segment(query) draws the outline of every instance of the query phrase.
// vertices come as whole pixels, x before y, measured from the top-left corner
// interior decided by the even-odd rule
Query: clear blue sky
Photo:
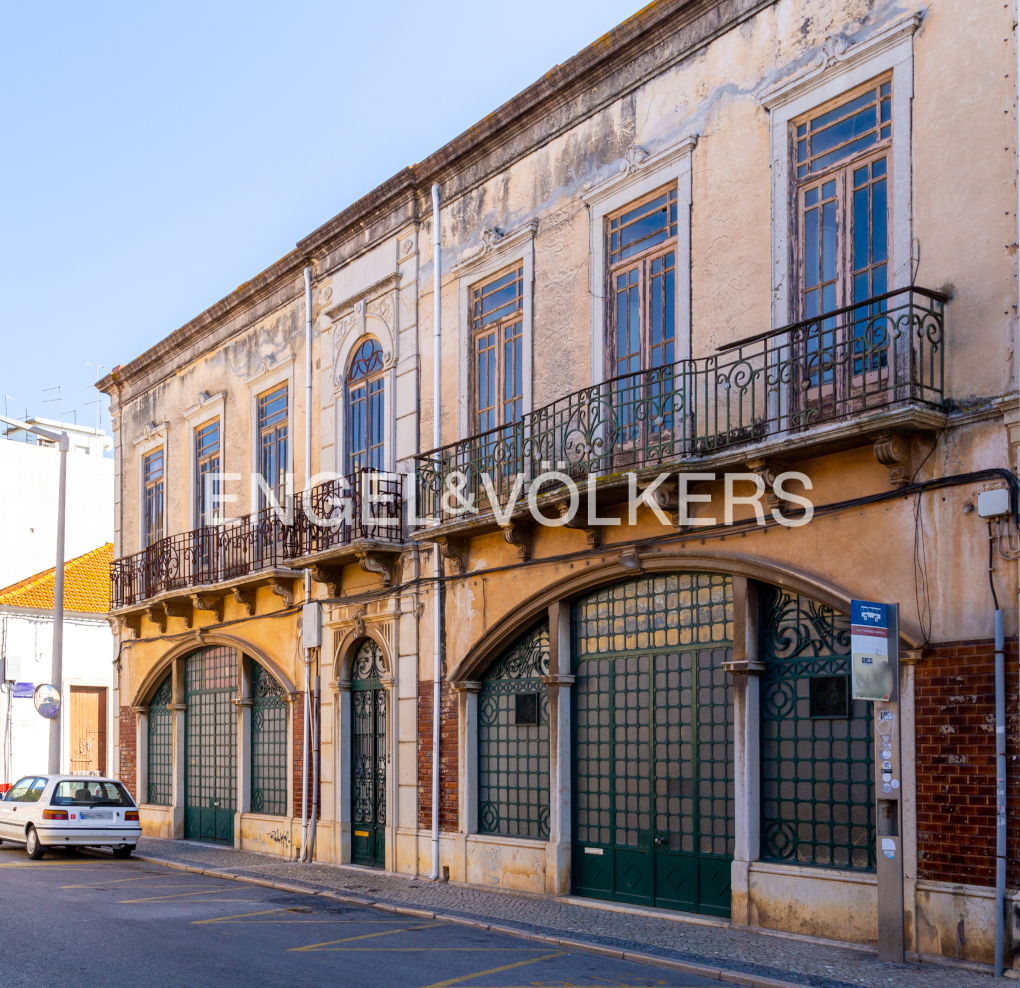
[[[367,2],[312,0],[295,4],[234,0],[124,2],[58,0],[6,5],[0,35],[0,287],[0,411],[58,417],[59,405],[43,403],[61,388],[66,417],[95,424],[92,360],[108,367],[128,361],[292,248],[296,241],[408,163],[421,159],[644,5],[641,0],[520,0],[502,5],[466,0]]]

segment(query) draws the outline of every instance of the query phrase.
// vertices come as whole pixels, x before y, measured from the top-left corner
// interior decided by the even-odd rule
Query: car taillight
[[[124,817],[124,821],[139,821],[139,812],[136,810],[130,810],[125,812]]]
[[[64,810],[43,809],[42,818],[48,820],[68,820],[68,812]]]

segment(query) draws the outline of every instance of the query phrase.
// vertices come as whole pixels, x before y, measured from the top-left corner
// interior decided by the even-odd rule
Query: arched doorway
[[[184,660],[185,705],[185,793],[184,836],[189,839],[229,844],[233,843],[237,793],[237,715],[232,699],[237,693],[239,663],[237,653],[230,646],[216,646],[197,650]]]
[[[386,790],[387,770],[387,701],[384,683],[385,664],[381,648],[373,639],[365,639],[356,649],[351,670],[351,801],[350,816],[352,828],[351,862],[383,868],[385,859]]]
[[[731,680],[723,665],[732,649],[732,585],[729,576],[712,573],[668,573],[646,576],[602,588],[575,601],[572,613],[572,649],[574,685],[573,808],[573,887],[578,894],[728,917],[730,908],[730,868],[733,852],[733,712]]]

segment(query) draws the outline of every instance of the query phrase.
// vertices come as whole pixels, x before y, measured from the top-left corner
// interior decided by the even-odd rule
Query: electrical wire
[[[995,610],[1000,610],[998,598],[994,581],[994,558],[995,536],[993,530],[992,520],[990,518],[987,522],[989,547],[988,558],[988,579]]]

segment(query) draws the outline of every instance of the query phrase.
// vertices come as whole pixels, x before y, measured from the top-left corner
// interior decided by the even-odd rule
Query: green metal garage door
[[[238,664],[236,652],[232,648],[219,646],[200,650],[189,656],[185,663],[186,736],[185,741],[185,838],[228,844],[233,844],[236,784],[237,713],[232,700],[237,688]]]
[[[721,666],[731,655],[730,583],[727,577],[711,574],[671,574],[644,578],[606,588],[578,602],[574,610],[575,729],[573,886],[577,894],[729,917],[733,827],[733,737],[730,675]]]

